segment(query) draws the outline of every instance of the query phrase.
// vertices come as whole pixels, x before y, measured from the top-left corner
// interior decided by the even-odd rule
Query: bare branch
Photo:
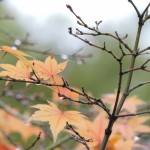
[[[67,121],[66,125],[67,123],[66,128],[67,129],[73,132],[75,135],[71,134],[69,134],[70,137],[74,139],[78,142],[84,145],[87,149],[88,150],[90,150],[89,145],[88,147],[87,142],[93,142],[93,140],[91,139],[86,139],[82,136],[78,133],[80,132],[78,132],[74,129],[72,125],[70,125]]]
[[[81,17],[76,14],[70,5],[66,5],[67,7],[74,15],[78,20],[77,23],[82,26],[90,30],[91,31],[95,32],[95,34],[93,33],[90,35],[96,36],[100,35],[99,36],[101,35],[108,36],[122,43],[122,46],[123,44],[125,48],[131,52],[132,52],[132,50],[126,43],[125,44],[123,40],[119,39],[115,36],[109,33],[103,33],[98,30],[96,29],[98,28],[93,27],[89,27],[82,19]],[[69,28],[69,33],[72,34],[72,28]],[[101,21],[100,22],[101,24]]]
[[[149,3],[141,15],[142,19],[147,12],[150,6],[150,3]]]
[[[141,15],[135,4],[134,4],[132,0],[128,0],[128,3],[129,1],[134,8],[136,12],[138,17],[140,18]]]
[[[139,67],[127,70],[121,73],[126,74],[132,71],[133,73],[133,71],[142,70],[148,72],[150,72],[150,70],[146,69],[147,66],[146,65],[150,60],[150,59],[146,60],[145,64],[144,62],[140,67]]]
[[[116,58],[114,59],[118,61],[119,57],[118,59],[116,55],[115,57],[115,54],[111,51],[107,49],[106,50],[105,42],[103,47],[99,46],[96,45],[86,39],[84,39],[80,37],[76,34],[75,34],[72,32],[70,32],[70,34],[84,42],[91,46],[102,50],[113,56],[113,58]],[[72,31],[72,30],[71,29],[71,31]]]
[[[137,85],[130,89],[129,89],[128,93],[130,93],[136,89],[142,86],[146,85],[150,83],[150,81],[146,81],[146,82],[141,83]]]
[[[64,97],[64,98],[74,102],[85,104],[92,105],[97,105],[101,107],[106,111],[108,115],[110,115],[109,110],[106,105],[105,105],[101,99],[97,99],[92,97],[87,94],[85,95],[86,94],[75,89],[70,87],[69,84],[64,81],[64,84],[52,84],[45,82],[39,81],[35,79],[30,78],[34,81],[27,81],[23,80],[15,79],[9,77],[7,78],[0,78],[0,80],[15,82],[30,83],[38,85],[40,85],[38,84],[50,87],[62,87],[67,89],[72,92],[79,94],[79,95],[85,97],[86,99],[88,95],[88,98],[92,100],[92,103],[88,102],[84,102],[80,100],[79,101],[75,100],[72,99],[60,93],[59,94],[58,92],[59,96]]]
[[[40,140],[41,133],[40,131],[36,139],[32,144],[31,146],[26,149],[27,150],[28,150],[34,147],[36,143]]]
[[[139,54],[140,54],[148,50],[150,50],[150,46],[146,48],[140,51],[139,50]]]
[[[147,114],[150,114],[150,111],[146,111],[144,112],[135,113],[131,114],[119,115],[115,116],[118,118],[125,117],[135,116]]]

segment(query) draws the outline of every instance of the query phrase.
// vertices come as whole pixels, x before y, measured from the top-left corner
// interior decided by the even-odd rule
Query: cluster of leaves
[[[38,104],[31,107],[37,109],[28,121],[32,121],[32,120],[44,122],[48,122],[53,136],[54,142],[56,142],[58,134],[62,131],[69,133],[71,137],[83,144],[77,146],[77,150],[87,148],[91,150],[98,150],[102,142],[109,119],[109,113],[101,101],[93,101],[92,97],[85,93],[84,89],[80,90],[75,88],[71,88],[65,80],[59,75],[66,67],[68,62],[66,61],[58,64],[55,58],[51,55],[46,58],[45,62],[40,61],[35,59],[31,60],[32,57],[18,50],[14,50],[10,47],[6,46],[2,46],[1,53],[4,54],[9,53],[18,58],[16,65],[6,64],[1,63],[0,66],[2,69],[0,73],[1,78],[0,79],[9,82],[24,82],[28,87],[31,84],[39,85],[48,87],[53,93],[53,97],[46,102],[49,104]],[[142,145],[137,144],[134,137],[140,133],[146,132],[150,132],[150,128],[144,124],[150,118],[146,116],[138,117],[136,116],[132,118],[125,115],[136,113],[138,105],[144,104],[144,102],[136,97],[129,97],[126,101],[122,109],[121,113],[116,122],[113,128],[113,132],[107,146],[107,150],[131,149],[134,147],[141,147]],[[13,132],[19,132],[26,139],[31,135],[36,133],[37,135],[37,130],[41,130],[40,128],[31,126],[27,128],[23,126],[23,122],[11,116],[2,110],[0,112],[1,118],[0,125],[2,132],[9,134]],[[95,116],[92,116],[96,118],[92,120],[84,115],[79,111],[73,110],[68,110],[69,101],[73,103],[71,105],[78,109],[78,105],[73,105],[75,103],[89,104],[93,104],[98,105],[100,102],[102,108],[92,105],[90,109],[95,110]],[[109,105],[110,112],[111,110],[112,112],[116,94],[108,94],[110,95],[105,95],[102,99],[105,104]],[[4,140],[3,134],[0,134],[0,145],[9,145],[8,140]],[[66,124],[71,125],[72,130],[64,130]],[[6,128],[5,123],[7,122],[10,126]],[[88,102],[82,100],[80,99],[87,99]],[[125,149],[122,145],[126,144]],[[102,111],[104,108],[106,112]]]

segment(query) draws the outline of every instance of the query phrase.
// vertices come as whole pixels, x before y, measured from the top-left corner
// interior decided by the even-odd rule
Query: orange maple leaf
[[[55,86],[51,89],[53,89],[53,98],[58,101],[62,100],[63,99],[63,95],[67,97],[76,101],[80,100],[79,99],[79,94],[74,92],[70,90],[65,87],[58,87]],[[64,84],[62,80],[63,79],[58,76],[56,76],[52,79],[54,80],[49,83],[54,84],[58,84],[63,85]],[[76,88],[71,87],[74,89],[78,91],[80,91]]]
[[[1,52],[5,52],[5,53],[3,57],[4,57],[6,53],[12,54],[13,55],[18,58],[23,62],[25,63],[23,64],[29,65],[33,70],[33,67],[31,63],[30,63],[26,57],[31,57],[31,56],[23,52],[22,52],[19,50],[12,49],[11,47],[7,46],[2,46],[2,49],[0,49]]]
[[[103,115],[99,114],[95,119],[94,122],[86,122],[86,128],[85,128],[82,130],[77,130],[80,134],[82,136],[87,139],[92,139],[93,142],[91,142],[87,143],[91,150],[98,150],[100,147],[100,145],[102,141],[106,127],[107,127],[108,120]]]
[[[79,99],[79,94],[71,91],[68,89],[64,87],[58,87],[57,89],[56,87],[53,93],[53,98],[56,100],[61,100],[63,96],[60,95],[63,95],[67,97],[76,101],[80,100]]]
[[[9,53],[17,57],[24,57],[29,56],[29,55],[25,53],[18,50],[12,49],[11,47],[7,46],[2,46],[2,47],[1,51],[7,53]]]
[[[47,58],[46,57],[45,63],[37,60],[32,61],[34,66],[34,68],[36,72],[38,75],[38,77],[43,78],[45,80],[52,78],[58,74],[58,73],[62,72],[65,68],[67,64],[67,61],[63,62],[64,63],[57,64],[57,62],[55,58],[51,55]]]
[[[41,137],[45,136],[44,135],[44,133],[40,127],[37,127],[30,124],[25,124],[25,122],[13,116],[1,109],[0,110],[0,130],[7,134],[14,133],[12,132],[16,132],[20,133],[24,140],[27,140],[30,136],[35,135],[39,135],[37,134],[41,131],[42,132],[42,136]],[[3,138],[3,142],[4,142],[8,141],[4,139]],[[15,110],[11,110],[12,112],[16,112]],[[1,139],[1,134],[0,137]],[[0,140],[1,141],[2,143],[2,140]]]
[[[150,128],[149,126],[144,124],[146,122],[150,119],[150,117],[146,116],[138,117],[140,116],[134,116],[136,117],[131,117],[119,118],[114,125],[114,129],[113,127],[114,132],[121,133],[123,137],[127,139],[131,139],[138,133],[150,133]]]
[[[41,110],[35,111],[35,112],[31,117],[29,120],[44,121],[48,121],[53,135],[54,141],[55,142],[60,131],[63,130],[66,125],[66,122],[69,122],[70,124],[75,126],[79,128],[79,127],[83,127],[86,119],[86,117],[79,112],[77,111],[63,111],[58,108],[54,103],[48,101],[48,104],[50,105],[44,104],[39,104],[31,107],[39,109]]]
[[[132,96],[126,99],[124,104],[122,108],[122,110],[125,110],[129,112],[130,113],[136,113],[137,109],[137,107],[142,105],[144,104],[144,100],[143,102],[140,98],[139,100],[136,96]],[[104,95],[103,99],[102,97],[103,102],[107,103],[110,105],[111,111],[113,108],[115,103],[116,97],[116,95],[114,94],[107,94],[105,95]],[[122,95],[123,94],[120,94],[119,101],[120,102]]]
[[[99,115],[95,118],[94,122],[88,122],[90,121],[86,122],[87,127],[81,130],[77,130],[80,134],[82,136],[86,139],[92,139],[93,141],[94,142],[89,142],[87,143],[90,149],[91,150],[99,150],[102,143],[102,142],[108,122],[108,117],[107,119],[105,113],[99,113]],[[123,137],[117,132],[112,132],[112,134],[109,140],[107,145],[106,150],[120,150],[122,148],[121,145],[122,144],[126,144],[126,146],[127,150],[131,150],[136,145],[133,139],[128,140],[124,141],[123,142]],[[84,150],[87,148],[85,148],[81,145],[80,144],[77,148],[77,150]],[[117,128],[116,129],[117,131]]]
[[[0,68],[6,69],[4,70],[6,71],[1,71],[0,73],[0,77],[1,76],[9,77],[15,79],[27,80],[25,81],[29,80],[27,81],[31,80],[31,78],[30,74],[32,70],[29,65],[25,64],[20,60],[16,63],[16,66],[14,66],[10,64],[0,64]]]

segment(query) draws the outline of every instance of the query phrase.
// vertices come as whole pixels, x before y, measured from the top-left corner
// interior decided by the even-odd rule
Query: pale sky
[[[119,31],[122,35],[131,31],[129,30],[136,31],[136,27],[135,26],[137,22],[130,20],[131,16],[136,16],[135,12],[128,0],[70,0],[6,0],[6,7],[10,10],[12,15],[14,15],[17,21],[25,31],[30,33],[30,39],[36,43],[39,43],[39,45],[44,46],[62,51],[66,53],[70,54],[80,48],[85,46],[85,44],[71,36],[67,33],[67,28],[71,26],[75,28],[76,26],[76,19],[66,7],[65,5],[67,4],[71,5],[75,12],[81,16],[86,23],[92,26],[96,20],[103,20],[102,26],[105,30],[105,26],[109,27],[107,31]],[[142,11],[149,2],[149,0],[134,0],[134,1],[138,8]],[[144,46],[150,44],[149,40],[144,40]],[[122,32],[122,27],[124,30]],[[150,34],[149,29],[148,33]]]

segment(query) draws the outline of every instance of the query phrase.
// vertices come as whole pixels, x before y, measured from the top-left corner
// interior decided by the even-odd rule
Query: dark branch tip
[[[71,6],[67,4],[66,3],[66,7],[71,11],[73,11]]]
[[[72,34],[72,27],[69,27],[68,30],[69,33]]]

